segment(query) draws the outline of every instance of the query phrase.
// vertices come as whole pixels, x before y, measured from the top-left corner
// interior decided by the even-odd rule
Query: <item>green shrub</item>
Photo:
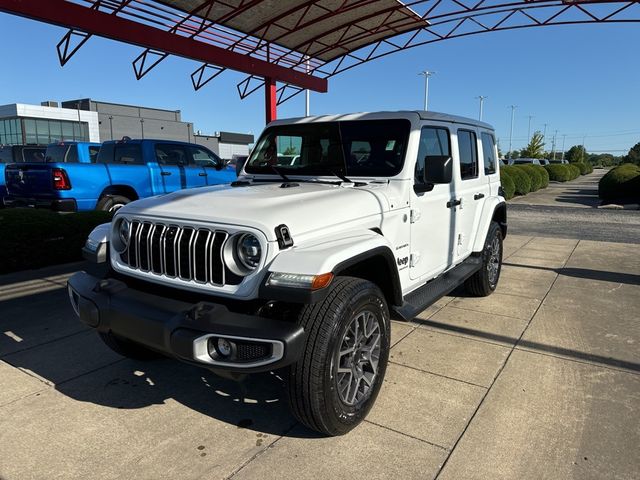
[[[501,184],[505,194],[505,198],[508,200],[514,197],[515,193],[515,185],[513,180],[510,176],[505,170],[503,166],[500,170],[500,176]]]
[[[543,176],[531,165],[517,165],[516,168],[518,168],[525,172],[529,176],[531,183],[531,187],[530,191],[534,192],[542,188],[543,180]]]
[[[548,187],[549,181],[549,174],[545,168],[541,165],[532,165],[532,167],[538,171],[541,176],[542,180],[542,184],[541,188],[545,188]]]
[[[528,194],[531,190],[531,181],[529,175],[519,168],[515,166],[506,166],[502,167],[511,178],[513,180],[515,188],[515,195],[524,195]]]
[[[575,163],[570,164],[578,167],[581,175],[585,175],[592,172],[592,168],[590,164],[581,162],[575,162]]]
[[[35,268],[75,261],[82,259],[81,249],[85,242],[88,235],[95,226],[111,221],[111,213],[96,211],[67,214],[61,214],[45,210],[19,209],[3,209],[0,213],[0,274],[27,269]]]
[[[563,164],[552,164],[544,166],[544,167],[548,174],[551,181],[565,182],[571,180],[571,173],[567,165]]]
[[[573,180],[579,177],[581,174],[580,168],[575,165],[577,164],[568,164],[570,165],[565,165],[569,168],[570,174],[570,180]]]
[[[640,200],[640,166],[634,164],[626,163],[612,169],[600,179],[599,186],[599,197],[605,200]]]

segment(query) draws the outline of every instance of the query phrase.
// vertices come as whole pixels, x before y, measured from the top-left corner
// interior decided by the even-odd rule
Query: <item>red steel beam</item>
[[[276,119],[277,117],[277,89],[275,80],[270,78],[265,78],[265,100],[266,122],[267,124]]]
[[[327,80],[300,72],[259,59],[227,50],[222,48],[168,32],[120,17],[88,8],[63,0],[0,0],[0,11],[29,18],[34,20],[80,30],[84,32],[194,60],[216,65],[249,74],[271,79],[274,83],[278,81],[323,93],[327,91]]]

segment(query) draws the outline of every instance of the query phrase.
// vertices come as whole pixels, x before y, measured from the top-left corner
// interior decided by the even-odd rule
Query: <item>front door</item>
[[[424,277],[426,281],[435,277],[450,267],[454,260],[455,208],[451,208],[451,201],[454,196],[454,187],[453,183],[430,185],[424,185],[424,171],[430,157],[451,156],[451,136],[448,128],[434,125],[422,127],[418,156],[416,163],[414,183],[414,191],[411,202],[411,237],[410,276],[412,280]]]

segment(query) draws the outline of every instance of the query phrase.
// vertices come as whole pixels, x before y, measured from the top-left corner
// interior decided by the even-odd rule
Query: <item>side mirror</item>
[[[452,178],[452,168],[453,162],[451,156],[426,156],[425,161],[424,178],[423,180],[425,184],[446,184],[451,182]]]

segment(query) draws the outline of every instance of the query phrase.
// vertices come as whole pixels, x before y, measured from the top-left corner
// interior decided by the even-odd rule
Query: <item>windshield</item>
[[[274,168],[287,175],[333,175],[337,173],[349,177],[386,177],[398,174],[402,169],[410,127],[409,120],[378,120],[312,123],[306,124],[281,125],[268,128],[261,137],[246,164],[245,172],[255,174],[274,174]]]

